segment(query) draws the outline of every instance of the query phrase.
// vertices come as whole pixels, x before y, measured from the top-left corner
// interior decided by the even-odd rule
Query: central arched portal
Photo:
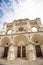
[[[17,57],[26,57],[26,47],[24,46],[18,46],[17,55]]]
[[[26,53],[26,46],[29,42],[27,37],[24,35],[19,35],[21,36],[17,36],[14,41],[15,41],[15,43],[17,47],[17,57],[21,58],[25,58],[27,56]]]

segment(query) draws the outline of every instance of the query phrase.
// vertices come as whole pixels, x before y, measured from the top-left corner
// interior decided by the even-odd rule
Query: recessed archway
[[[30,44],[29,43],[29,42],[28,38],[24,35],[20,35],[16,36],[16,38],[14,40],[15,45],[18,45],[18,41],[19,42],[23,43],[24,41],[24,45]],[[23,45],[23,44],[22,43],[22,45]]]
[[[37,32],[38,31],[36,27],[32,27],[32,32]]]
[[[10,39],[7,37],[5,37],[1,39],[2,46],[4,46],[4,50],[2,51],[4,51],[3,56],[3,58],[7,58],[9,49]]]
[[[43,45],[43,36],[39,34],[34,34],[32,38],[32,39],[34,43],[35,44],[40,43],[38,44]]]
[[[7,33],[7,34],[11,34],[12,32],[12,30],[8,30]]]
[[[42,57],[42,54],[40,45],[36,45],[35,47],[36,51],[36,56],[38,57]]]
[[[38,57],[42,57],[42,53],[41,46],[43,43],[43,39],[42,41],[43,37],[43,36],[42,36],[39,34],[35,34],[32,38],[33,41],[35,45],[36,53],[37,58]]]
[[[11,44],[10,43],[10,39],[7,37],[5,37],[1,39],[1,42],[3,46]]]
[[[24,35],[20,35],[16,37],[14,41],[14,42],[17,47],[17,57],[26,57],[26,45],[29,44],[28,38]]]

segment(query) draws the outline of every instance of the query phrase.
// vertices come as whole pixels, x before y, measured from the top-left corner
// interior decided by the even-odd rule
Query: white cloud
[[[42,25],[43,23],[43,0],[18,0],[19,3],[18,4],[14,1],[16,0],[10,0],[12,1],[11,5],[12,3],[11,7],[12,9],[5,11],[5,13],[1,20],[0,20],[2,23],[5,22],[11,22],[15,19],[25,18],[34,19],[37,17],[40,17],[41,19]],[[12,11],[11,12],[11,10],[12,10]]]
[[[3,28],[3,24],[0,24],[0,30],[1,32]]]
[[[16,20],[18,18],[26,18],[33,19],[37,17],[40,17],[41,19],[43,21],[43,8],[42,10],[43,6],[43,1],[41,1],[38,3],[34,1],[30,0],[26,0],[24,3],[20,4],[19,8],[17,8],[15,12],[15,16]],[[43,23],[42,21],[42,23],[43,25]]]

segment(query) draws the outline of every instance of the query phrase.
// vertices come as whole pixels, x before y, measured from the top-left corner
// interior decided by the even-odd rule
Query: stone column
[[[35,46],[31,44],[30,43],[27,47],[27,58],[30,60],[35,60],[36,58]]]
[[[16,57],[16,46],[11,45],[9,48],[9,50],[7,60],[14,60]]]
[[[26,47],[26,58],[29,59],[29,53],[28,44]]]
[[[5,47],[2,45],[1,40],[0,41],[0,58],[4,57],[3,56]]]
[[[0,47],[0,58],[2,58],[4,54],[4,51],[5,47],[1,46]]]
[[[31,27],[27,19],[27,31],[30,32],[31,32]],[[28,26],[29,26],[29,27],[28,28]]]

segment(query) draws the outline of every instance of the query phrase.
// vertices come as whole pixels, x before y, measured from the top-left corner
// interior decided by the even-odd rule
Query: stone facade
[[[13,60],[17,58],[25,58],[29,60],[34,60],[39,57],[42,57],[43,55],[43,25],[42,27],[40,18],[37,18],[33,20],[30,20],[26,18],[27,19],[23,19],[15,20],[11,23],[9,23],[5,22],[3,26],[3,29],[0,33],[0,58],[4,58],[2,59],[6,58],[8,60]]]

